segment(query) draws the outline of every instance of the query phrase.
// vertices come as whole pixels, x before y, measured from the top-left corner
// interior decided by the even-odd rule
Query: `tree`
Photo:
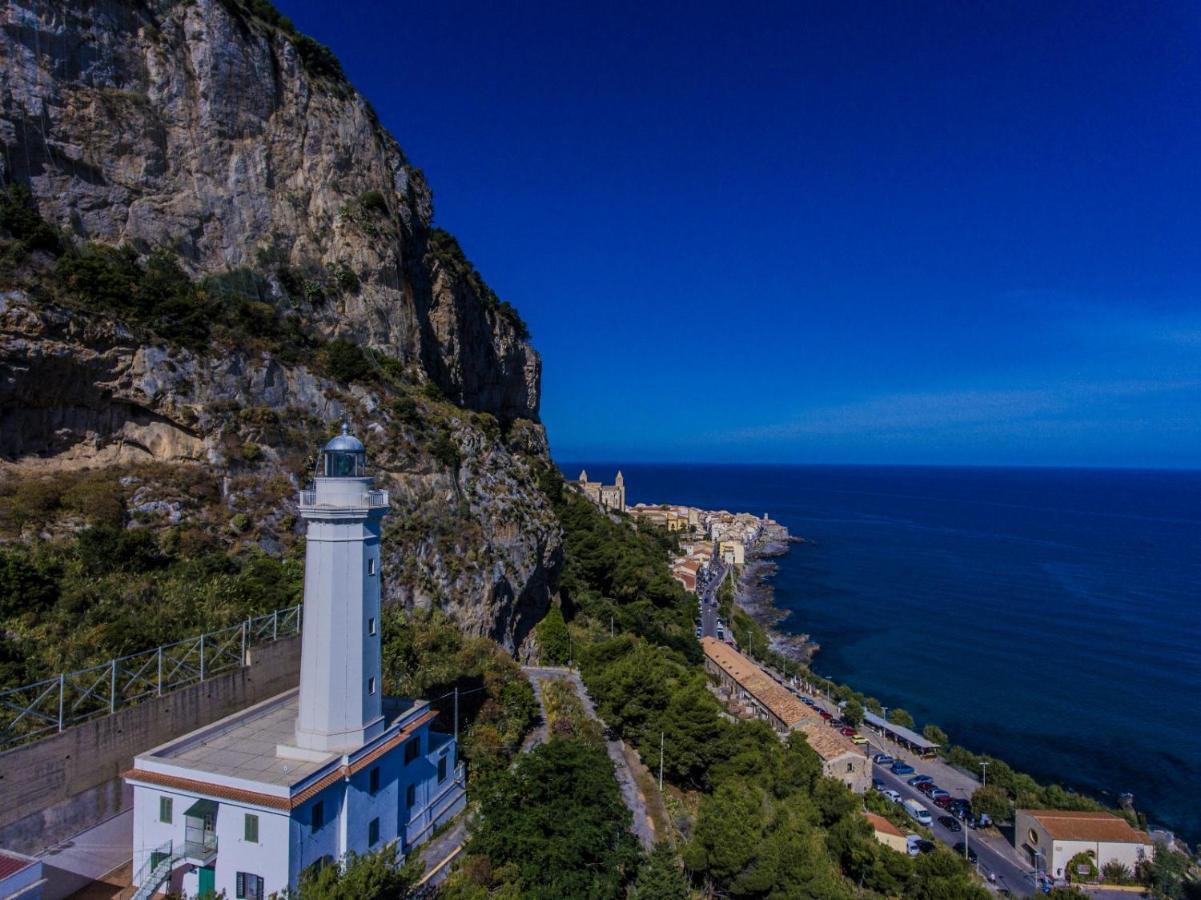
[[[892,723],[899,726],[907,728],[912,728],[915,723],[913,718],[905,709],[897,707],[891,710],[888,715],[888,720]]]
[[[948,735],[938,726],[932,723],[926,725],[922,731],[923,736],[928,740],[942,747],[946,747],[948,743]]]
[[[521,895],[532,900],[557,900],[562,897],[619,898],[636,871],[641,851],[630,832],[631,814],[622,801],[611,762],[602,748],[570,739],[556,739],[522,755],[512,769],[500,773],[485,787],[467,853],[485,859],[494,871],[510,865],[512,874],[506,881],[520,885]]]
[[[543,663],[558,665],[564,664],[570,660],[570,638],[561,609],[554,605],[535,629]]]
[[[648,856],[639,871],[632,896],[636,900],[688,900],[688,886],[675,851],[667,841],[660,841]]]
[[[977,789],[971,799],[972,810],[977,814],[984,813],[995,821],[1007,821],[1011,818],[1013,806],[1006,792],[996,784],[988,784]]]
[[[842,714],[842,718],[850,725],[854,727],[860,726],[864,720],[864,708],[857,700],[851,700],[843,707]]]
[[[425,865],[416,856],[408,863],[400,864],[393,848],[386,848],[377,852],[363,855],[347,854],[342,866],[330,865],[309,868],[303,873],[297,890],[288,894],[300,900],[402,900],[421,877]]]

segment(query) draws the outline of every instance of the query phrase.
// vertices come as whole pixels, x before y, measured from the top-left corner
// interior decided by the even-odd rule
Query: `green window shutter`
[[[172,823],[172,798],[168,797],[160,797],[159,821],[165,823]]]
[[[251,814],[246,814],[244,821],[244,841],[252,843],[259,843],[259,816]]]

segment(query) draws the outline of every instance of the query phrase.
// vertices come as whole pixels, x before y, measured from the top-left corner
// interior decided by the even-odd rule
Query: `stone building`
[[[711,637],[704,637],[702,641],[706,671],[715,679],[732,702],[749,704],[758,717],[768,722],[779,732],[801,731],[822,761],[823,774],[844,782],[854,793],[863,794],[871,785],[871,768],[866,753],[837,731],[755,663],[728,645]]]
[[[302,872],[309,867],[334,864],[350,852],[361,854],[390,848],[399,855],[407,853],[465,805],[466,795],[454,737],[430,730],[436,715],[425,701],[383,697],[380,636],[380,522],[389,508],[388,492],[374,489],[363,445],[344,430],[324,447],[312,489],[300,491],[299,510],[307,525],[300,686],[137,756],[125,779],[133,788],[133,882],[141,899],[163,890],[190,896],[207,893],[256,900],[296,888]]]
[[[1142,861],[1151,859],[1154,853],[1154,845],[1146,833],[1133,827],[1125,820],[1109,812],[1018,809],[1015,815],[1014,841],[1016,849],[1040,872],[1059,878],[1086,873],[1067,872],[1072,860],[1078,856],[1087,857],[1089,862],[1079,864],[1098,871],[1108,863],[1118,861],[1131,871]]]
[[[602,508],[622,512],[626,512],[626,497],[623,474],[618,470],[614,485],[605,485],[600,482],[589,481],[586,470],[582,470],[577,481],[578,486],[588,498]]]

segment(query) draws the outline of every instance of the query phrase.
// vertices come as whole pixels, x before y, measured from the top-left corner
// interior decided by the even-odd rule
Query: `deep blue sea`
[[[629,502],[673,502],[771,515],[807,541],[782,559],[774,583],[777,605],[790,613],[780,628],[810,635],[822,645],[813,669],[946,730],[954,742],[999,757],[1043,780],[1056,781],[1112,802],[1120,792],[1132,791],[1137,808],[1192,842],[1201,841],[1201,472],[897,467],[622,465]],[[611,483],[616,464],[587,462],[589,477]],[[567,477],[577,477],[582,464],[563,464]]]

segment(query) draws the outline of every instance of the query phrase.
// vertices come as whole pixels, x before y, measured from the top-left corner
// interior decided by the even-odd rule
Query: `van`
[[[903,806],[907,814],[920,825],[929,827],[932,822],[930,811],[915,799],[908,799],[904,801]]]

